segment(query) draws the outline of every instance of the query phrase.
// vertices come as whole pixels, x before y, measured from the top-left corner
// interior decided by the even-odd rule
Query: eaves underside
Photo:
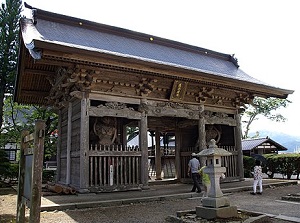
[[[42,60],[49,62],[50,61],[57,65],[61,64],[62,65],[80,65],[88,69],[96,70],[98,69],[111,70],[121,72],[140,74],[144,75],[161,77],[179,80],[190,82],[198,83],[202,84],[216,87],[229,89],[240,92],[246,92],[254,96],[271,97],[278,97],[283,98],[291,92],[287,92],[283,93],[279,88],[279,92],[274,93],[274,88],[259,85],[248,82],[231,79],[220,77],[213,76],[208,74],[192,71],[184,69],[162,66],[161,72],[156,72],[148,70],[137,69],[137,68],[126,66],[127,67],[109,63],[102,63],[88,60],[74,59],[69,57],[65,57],[49,55],[45,55]],[[183,76],[182,74],[186,74],[189,73],[193,74],[193,78]],[[147,63],[145,67],[150,67]],[[198,78],[201,74],[201,79],[197,78],[198,75]],[[238,87],[243,85],[244,87]],[[247,85],[250,87],[245,87]]]

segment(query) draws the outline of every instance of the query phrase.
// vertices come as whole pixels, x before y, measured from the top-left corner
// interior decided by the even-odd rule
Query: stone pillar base
[[[227,197],[223,197],[215,198],[207,197],[202,199],[202,205],[205,207],[209,207],[216,208],[230,206],[230,203]]]
[[[237,217],[238,214],[236,206],[230,206],[218,208],[214,208],[208,207],[199,206],[197,207],[196,208],[196,215],[199,217],[206,219],[225,218]]]

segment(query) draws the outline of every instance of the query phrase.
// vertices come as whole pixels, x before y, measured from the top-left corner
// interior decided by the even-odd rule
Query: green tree
[[[21,130],[26,129],[28,130],[33,133],[35,121],[39,119],[41,120],[45,120],[46,124],[45,135],[45,158],[50,157],[56,154],[57,127],[57,114],[49,108],[36,106],[31,106],[21,105],[14,102],[13,101],[12,95],[7,96],[4,102],[4,119],[1,135],[0,142],[0,146],[2,147],[9,142],[14,142],[18,143],[20,139]]]
[[[17,62],[19,43],[19,23],[21,8],[22,0],[6,0],[6,4],[2,3],[0,10],[0,127],[2,126],[3,120],[3,116],[4,98],[6,93],[13,93],[13,90],[17,68]]]
[[[259,116],[263,116],[273,121],[280,122],[285,122],[286,118],[279,113],[275,113],[279,108],[283,108],[287,107],[289,103],[291,103],[292,102],[286,99],[273,98],[269,98],[265,99],[266,98],[255,97],[252,104],[247,105],[247,106],[243,114],[242,121],[245,125],[245,127],[243,137],[244,139],[248,138],[248,134],[250,129],[251,124],[256,120],[258,120]]]

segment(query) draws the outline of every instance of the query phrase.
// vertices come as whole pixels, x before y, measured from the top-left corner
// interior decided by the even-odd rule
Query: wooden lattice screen
[[[121,190],[127,188],[138,187],[141,183],[141,152],[139,146],[131,146],[113,145],[109,146],[101,145],[91,145],[89,152],[89,185],[92,190],[96,190],[100,191],[105,190]]]

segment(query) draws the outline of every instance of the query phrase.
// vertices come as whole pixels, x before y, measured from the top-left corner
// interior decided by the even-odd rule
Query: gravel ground
[[[161,202],[151,202],[111,207],[87,209],[47,212],[41,212],[41,222],[50,223],[56,223],[60,222],[65,223],[73,223],[77,222],[82,223],[91,223],[95,222],[108,223],[115,223],[119,222],[126,223],[154,223],[165,222],[166,217],[170,215],[176,215],[176,211],[190,210],[194,210],[196,206],[201,204],[199,198],[194,199],[172,200]],[[300,218],[299,208],[300,204],[289,202],[285,203],[280,201],[282,195],[283,196],[292,193],[299,193],[300,191],[299,185],[291,185],[287,186],[274,188],[268,188],[264,190],[263,195],[250,195],[249,192],[237,192],[228,195],[231,205],[236,205],[239,209],[243,209],[251,211],[262,212],[278,215],[286,215]],[[6,190],[0,189],[0,222],[11,222],[10,219],[15,219],[16,209],[16,193],[12,190]],[[276,219],[272,219],[272,222],[280,223],[289,222]]]

